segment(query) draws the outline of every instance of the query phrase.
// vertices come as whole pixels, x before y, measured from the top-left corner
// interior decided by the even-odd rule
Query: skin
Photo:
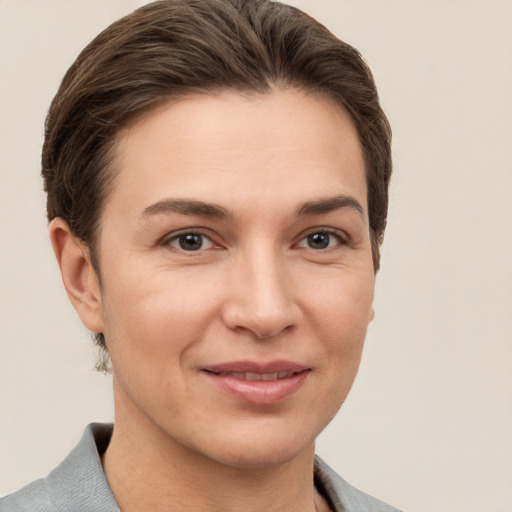
[[[115,160],[117,175],[103,212],[99,240],[101,282],[91,266],[87,248],[74,239],[65,222],[58,218],[50,224],[50,234],[68,293],[83,323],[92,331],[105,333],[114,373],[115,430],[103,461],[107,477],[122,511],[148,510],[299,511],[327,510],[327,505],[314,489],[312,476],[314,441],[342,405],[356,376],[367,327],[373,316],[374,273],[368,224],[364,162],[358,136],[348,113],[328,99],[289,89],[275,89],[269,94],[248,96],[233,92],[191,96],[151,112],[120,132]],[[299,389],[275,403],[253,403],[227,393],[211,382],[204,366],[243,360],[262,362],[288,360],[308,368]],[[183,245],[185,233],[196,234],[197,251]],[[215,208],[197,208],[197,203],[215,204]]]

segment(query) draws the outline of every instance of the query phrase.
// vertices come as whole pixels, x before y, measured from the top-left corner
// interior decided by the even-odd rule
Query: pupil
[[[329,240],[329,235],[326,233],[315,233],[308,236],[308,241],[311,248],[319,249],[323,249],[328,247],[330,239]]]
[[[199,250],[202,245],[202,236],[198,234],[188,234],[180,237],[179,240],[179,244],[182,249],[192,251]]]

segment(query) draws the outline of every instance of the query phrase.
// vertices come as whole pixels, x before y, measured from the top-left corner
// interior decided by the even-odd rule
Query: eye
[[[204,235],[200,233],[188,232],[173,237],[166,242],[166,244],[177,249],[189,252],[203,250],[212,248],[214,245],[211,239]]]
[[[326,230],[314,232],[309,234],[305,237],[299,242],[298,247],[308,248],[318,250],[322,250],[331,248],[343,244],[343,241],[339,235],[335,233]]]

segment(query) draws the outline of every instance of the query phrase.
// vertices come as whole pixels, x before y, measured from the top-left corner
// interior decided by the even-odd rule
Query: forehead
[[[342,107],[327,98],[298,91],[277,89],[265,94],[244,95],[227,91],[211,94],[191,95],[177,101],[168,103],[148,113],[120,132],[114,161],[116,174],[112,197],[107,199],[106,210],[112,200],[125,203],[126,208],[134,207],[138,201],[141,207],[161,199],[166,195],[209,200],[214,196],[236,206],[237,199],[242,203],[264,195],[268,201],[281,200],[294,196],[297,201],[308,200],[306,196],[316,188],[319,194],[332,196],[335,192],[357,194],[361,202],[366,202],[366,188],[363,156],[357,132],[349,115]]]

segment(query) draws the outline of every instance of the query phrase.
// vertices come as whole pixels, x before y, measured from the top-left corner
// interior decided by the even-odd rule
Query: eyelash
[[[299,241],[296,245],[300,247],[300,244],[305,242],[307,245],[308,237],[315,235],[326,235],[335,238],[337,242],[336,246],[345,246],[349,243],[345,234],[337,230],[330,228],[314,228],[302,236]],[[325,250],[333,249],[336,247],[326,247],[317,249],[318,252]],[[314,250],[314,248],[308,246],[303,248],[308,248]]]
[[[200,252],[203,250],[214,248],[216,244],[212,239],[212,237],[204,233],[199,230],[188,230],[171,236],[166,238],[162,241],[162,245],[166,246],[170,246],[181,252],[190,253]],[[172,242],[180,243],[180,239],[182,239],[189,236],[194,236],[201,237],[202,243],[201,245],[203,245],[205,241],[208,241],[210,246],[205,249],[201,246],[200,248],[193,250],[187,250],[182,247],[177,247],[172,245]]]
[[[160,243],[164,246],[170,246],[179,251],[185,253],[190,253],[201,252],[210,249],[219,248],[210,236],[199,230],[193,230],[184,231],[166,238]],[[346,234],[331,228],[315,228],[301,236],[298,242],[294,244],[294,247],[313,250],[317,252],[325,251],[336,248],[329,246],[333,237],[337,242],[336,247],[349,245]],[[188,250],[182,247],[180,240],[190,236],[196,236],[201,238],[201,246],[196,249]],[[314,248],[309,246],[308,242],[313,235],[327,235],[329,238],[327,247]],[[172,242],[175,242],[181,246],[174,246]],[[206,241],[208,247],[203,247]],[[307,244],[305,247],[300,244]]]

